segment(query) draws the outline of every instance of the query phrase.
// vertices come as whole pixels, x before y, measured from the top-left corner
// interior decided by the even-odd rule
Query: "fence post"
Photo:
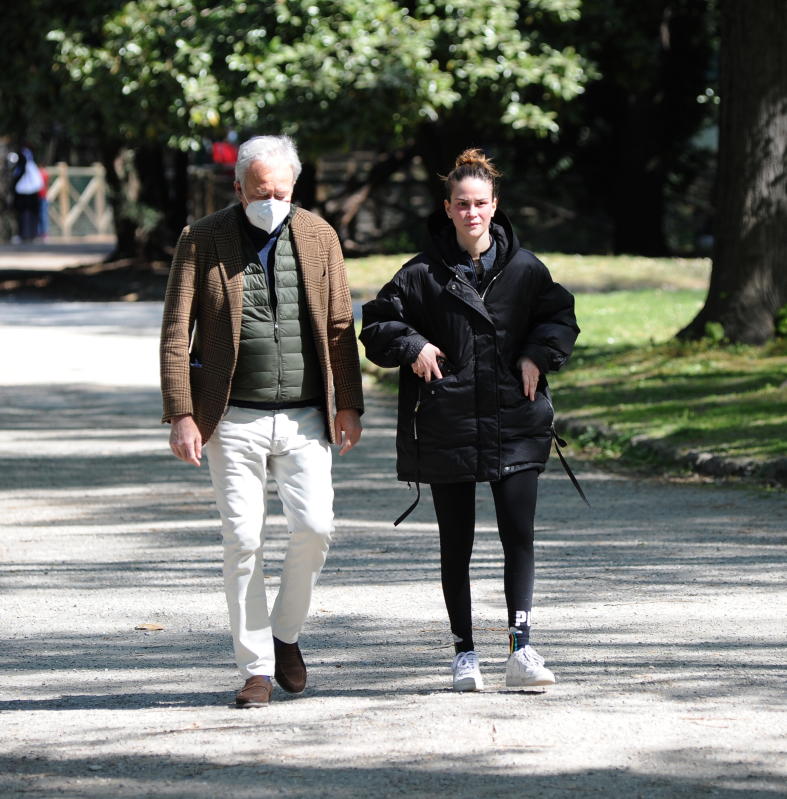
[[[67,163],[61,161],[56,164],[60,183],[59,194],[60,236],[66,236],[70,235],[70,223],[67,222],[68,217],[69,205],[70,183]]]
[[[96,216],[97,224],[96,223],[97,233],[102,234],[106,232],[105,227],[106,201],[106,190],[105,167],[99,162],[94,162],[92,165],[95,170],[97,181],[97,187],[95,197]]]

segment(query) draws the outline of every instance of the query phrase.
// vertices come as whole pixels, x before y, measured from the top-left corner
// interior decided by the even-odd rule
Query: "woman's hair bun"
[[[455,170],[465,165],[486,171],[493,179],[501,176],[500,172],[489,157],[479,148],[468,148],[458,155],[455,162]]]
[[[468,148],[457,156],[454,167],[448,175],[442,178],[446,185],[447,199],[451,200],[451,195],[454,186],[466,178],[478,178],[492,185],[492,196],[498,198],[498,178],[502,175],[489,157],[480,148]]]

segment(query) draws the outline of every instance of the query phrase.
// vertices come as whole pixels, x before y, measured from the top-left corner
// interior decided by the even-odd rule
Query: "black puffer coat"
[[[546,267],[531,253],[521,248],[507,218],[498,211],[490,229],[498,248],[494,267],[477,290],[463,277],[458,264],[461,258],[452,222],[440,212],[430,219],[431,246],[402,267],[374,300],[364,304],[361,338],[368,358],[382,367],[400,366],[397,442],[397,471],[399,480],[429,483],[494,481],[527,467],[543,470],[550,451],[553,410],[543,374],[559,369],[568,359],[579,331],[575,320],[573,295],[553,281]],[[443,378],[427,383],[412,372],[411,365],[427,341],[444,351],[447,363]],[[534,402],[524,396],[518,361],[523,356],[532,359],[543,373]]]

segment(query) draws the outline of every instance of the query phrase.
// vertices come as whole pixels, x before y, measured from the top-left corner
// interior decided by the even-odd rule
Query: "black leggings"
[[[523,643],[528,642],[534,582],[534,522],[538,474],[537,470],[525,470],[490,484],[494,499],[500,538],[504,554],[504,588],[508,614],[508,626],[517,628],[524,636]],[[468,651],[474,648],[472,630],[469,566],[473,547],[475,522],[475,483],[470,483],[431,484],[433,500],[440,534],[442,588],[457,651]]]

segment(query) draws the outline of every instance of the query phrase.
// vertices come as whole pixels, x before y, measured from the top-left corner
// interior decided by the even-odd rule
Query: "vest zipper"
[[[277,401],[281,401],[282,381],[282,359],[280,335],[278,316],[279,305],[277,302],[274,311],[274,341],[276,342],[277,358],[277,388],[276,393]]]

